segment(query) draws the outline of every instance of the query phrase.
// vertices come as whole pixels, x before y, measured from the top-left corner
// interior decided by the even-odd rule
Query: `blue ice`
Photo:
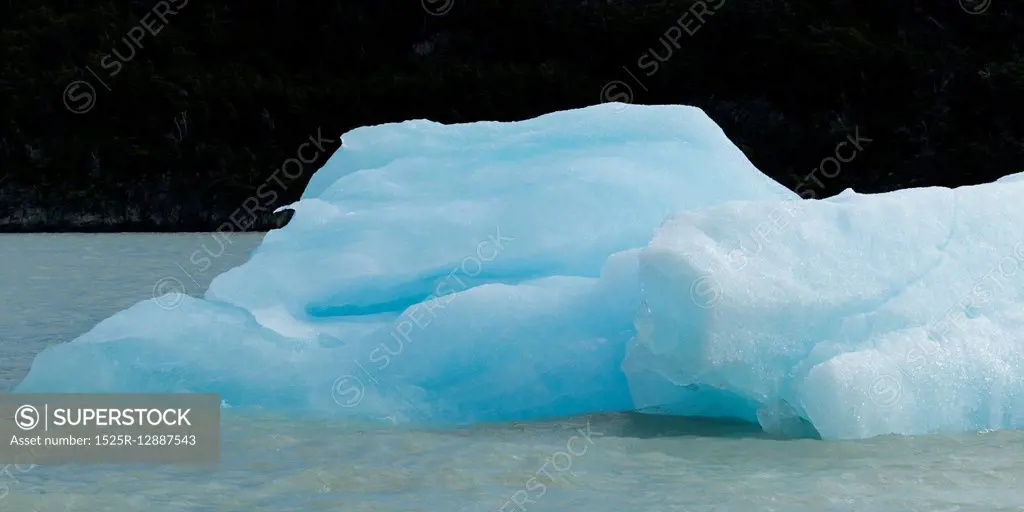
[[[626,411],[746,420],[778,435],[839,439],[1024,427],[1024,286],[1017,273],[1024,256],[1024,230],[1018,227],[1024,184],[1019,175],[976,187],[912,189],[877,195],[843,194],[827,200],[804,200],[759,172],[702,111],[694,107],[605,104],[521,121],[443,125],[423,120],[361,128],[342,135],[343,146],[311,180],[288,227],[270,232],[246,263],[216,278],[203,298],[188,298],[169,307],[165,296],[142,302],[102,322],[79,338],[40,353],[18,392],[217,392],[232,407],[263,407],[311,414],[415,424],[527,420],[595,412]]]
[[[159,297],[118,313],[79,338],[40,353],[18,391],[141,392],[219,392],[231,406],[257,406],[394,421],[457,423],[527,419],[634,408],[622,364],[639,302],[637,255],[669,214],[733,200],[796,200],[797,196],[759,172],[700,109],[683,106],[631,106],[606,104],[512,123],[497,122],[445,125],[421,120],[356,129],[342,136],[343,146],[312,179],[287,227],[270,232],[246,263],[216,278],[203,299],[188,299],[171,310]]]

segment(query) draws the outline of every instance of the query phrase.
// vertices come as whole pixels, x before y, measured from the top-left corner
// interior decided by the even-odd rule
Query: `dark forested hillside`
[[[826,197],[849,187],[865,193],[915,186],[975,184],[1024,169],[1024,6],[1020,0],[706,0],[349,0],[124,1],[39,0],[0,3],[0,230],[212,230],[228,220],[259,230],[280,222],[269,211],[298,197],[312,173],[339,147],[339,134],[358,126],[422,117],[446,123],[480,120],[515,120],[612,99],[647,104],[681,103],[701,106],[760,169],[808,197]],[[843,140],[855,140],[858,132],[863,147],[837,169],[822,164]],[[259,218],[255,226],[236,211],[248,200]]]

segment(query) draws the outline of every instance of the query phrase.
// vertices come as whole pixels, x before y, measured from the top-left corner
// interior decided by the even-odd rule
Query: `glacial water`
[[[386,428],[381,425],[287,417],[277,413],[224,410],[220,466],[213,468],[113,466],[8,466],[0,472],[0,511],[317,511],[629,511],[633,512],[704,511],[1024,511],[1024,432],[980,432],[953,436],[885,437],[845,442],[774,439],[747,425],[629,415],[566,418],[547,422],[487,425],[439,431]],[[217,273],[243,263],[262,235],[237,236],[207,270],[198,273],[188,257],[203,245],[218,247],[209,234],[119,235],[0,235],[0,390],[10,390],[25,376],[35,354],[47,346],[71,340],[118,311],[152,296],[154,287],[180,283],[187,293],[199,296]]]

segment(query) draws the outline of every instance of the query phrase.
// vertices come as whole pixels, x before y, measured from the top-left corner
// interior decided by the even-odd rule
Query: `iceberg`
[[[422,120],[360,128],[342,135],[343,146],[311,179],[287,227],[270,232],[246,263],[217,277],[203,298],[153,298],[112,316],[78,338],[40,352],[17,392],[216,392],[228,404],[387,421],[448,424],[522,420],[635,408],[623,364],[641,297],[639,256],[668,215],[736,201],[797,202],[798,196],[759,172],[700,109],[683,106],[629,106],[605,104],[514,122],[487,122],[447,125]]]
[[[658,413],[743,419],[782,435],[818,435],[826,439],[855,439],[887,434],[921,434],[1024,427],[1024,279],[1024,231],[1014,219],[1020,216],[1024,182],[1014,175],[992,184],[957,188],[919,188],[870,196],[847,192],[828,200],[735,202],[682,213],[669,220],[639,254],[638,272],[644,300],[624,365],[636,407]]]
[[[759,172],[702,111],[694,107],[605,104],[519,121],[445,125],[422,120],[360,128],[342,135],[343,146],[310,181],[287,227],[270,232],[246,263],[217,277],[202,298],[153,297],[105,320],[77,339],[40,352],[17,392],[214,392],[232,407],[257,407],[332,417],[410,424],[454,424],[541,419],[579,414],[626,411],[747,421],[779,436],[855,439],[886,435],[1024,428],[1024,270],[1024,230],[1018,228],[1024,173],[975,187],[912,189],[870,196],[848,191],[826,200],[805,200]]]

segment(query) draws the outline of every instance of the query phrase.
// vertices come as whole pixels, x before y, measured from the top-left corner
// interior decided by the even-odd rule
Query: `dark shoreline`
[[[177,231],[171,230],[159,231],[144,229],[121,229],[99,230],[70,230],[48,229],[29,231],[0,231],[0,236],[7,235],[30,235],[37,234],[41,235],[80,234],[195,234],[197,235],[215,233],[215,230],[189,230]],[[239,232],[235,232],[235,234],[264,234],[277,228],[257,230],[250,230]]]
[[[201,222],[172,224],[168,222],[125,222],[83,221],[82,217],[87,217],[91,221],[93,216],[78,216],[74,218],[66,218],[61,221],[48,223],[33,222],[29,223],[20,223],[12,222],[8,219],[0,218],[0,234],[79,234],[144,233],[160,234],[181,233],[209,233],[221,230],[231,233],[263,233],[280,228],[287,224],[293,212],[288,210],[277,214],[262,215],[254,219],[242,219],[247,225],[243,228],[227,216],[222,219],[215,219],[208,223]]]
[[[804,197],[826,198],[849,188],[868,194],[922,186],[956,186],[986,183],[1024,167],[1024,4],[1007,0],[834,0],[680,0],[562,1],[542,0],[446,2],[444,12],[425,12],[430,2],[375,0],[283,2],[266,0],[227,0],[218,3],[174,2],[175,13],[153,24],[153,0],[126,3],[102,0],[89,10],[76,2],[44,0],[3,4],[0,37],[0,112],[6,114],[0,124],[0,233],[211,232],[244,217],[258,217],[238,231],[263,231],[284,225],[269,212],[298,200],[312,175],[338,151],[340,135],[358,127],[423,118],[446,124],[480,121],[513,121],[609,101],[649,105],[680,104],[701,107],[759,170]],[[808,175],[858,131],[871,145],[839,169]]]

